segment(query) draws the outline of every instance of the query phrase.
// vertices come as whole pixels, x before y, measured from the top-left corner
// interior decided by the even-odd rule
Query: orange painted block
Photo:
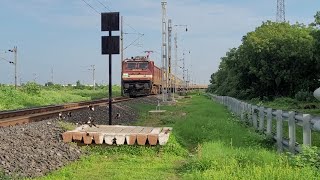
[[[158,134],[151,134],[149,135],[148,136],[148,141],[150,145],[157,145],[158,139]]]
[[[95,144],[103,144],[104,136],[102,133],[92,133],[94,138]]]
[[[72,132],[65,132],[62,134],[63,142],[68,143],[68,142],[72,142]]]
[[[150,145],[156,145],[158,141],[158,137],[160,132],[161,132],[161,128],[153,128],[152,130],[148,135],[148,141]]]
[[[137,141],[138,145],[145,145],[147,139],[147,135],[145,134],[137,134]]]
[[[93,135],[89,133],[87,133],[83,135],[83,138],[84,144],[91,144],[93,139]]]
[[[72,135],[73,133],[73,138],[72,136],[73,140],[81,141],[83,137],[83,135],[87,134],[84,132],[73,132]]]
[[[127,136],[126,135],[126,140],[128,145],[134,145],[136,141],[136,136],[137,138],[136,134],[131,134]]]

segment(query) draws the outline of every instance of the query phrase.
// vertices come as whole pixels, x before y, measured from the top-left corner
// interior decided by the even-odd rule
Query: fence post
[[[249,124],[253,125],[252,124],[252,106],[250,103],[248,106],[248,120]]]
[[[239,107],[240,101],[237,100],[236,103],[236,113],[238,117],[240,115],[239,110],[240,105]]]
[[[245,105],[245,103],[243,102],[239,105],[241,105],[241,110],[240,108],[241,113],[240,111],[241,115],[240,114],[241,117],[241,121],[244,121]]]
[[[271,136],[272,134],[272,108],[268,108],[267,111],[267,133],[266,134]]]
[[[235,115],[238,116],[238,102],[239,101],[235,100]]]
[[[256,107],[257,106],[253,106],[252,109],[252,117],[253,125],[254,129],[257,129],[258,128],[257,123],[257,115],[255,111]]]
[[[311,146],[311,123],[310,125],[311,120],[311,116],[308,114],[303,114],[303,145],[310,146]]]
[[[282,145],[283,137],[283,125],[282,110],[277,110],[276,116],[277,122],[277,140],[278,152],[282,152],[283,150],[283,143]]]
[[[232,111],[235,115],[235,103],[233,98],[231,98],[231,102],[232,106],[231,105]]]
[[[291,153],[295,153],[295,149],[296,137],[296,131],[295,116],[295,112],[291,111],[290,111],[288,115],[289,115],[288,119],[289,133],[289,150]]]
[[[259,131],[263,132],[264,130],[264,117],[265,119],[264,114],[264,107],[260,107],[259,110]]]

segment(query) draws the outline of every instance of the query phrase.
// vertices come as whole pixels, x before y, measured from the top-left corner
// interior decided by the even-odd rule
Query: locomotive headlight
[[[145,88],[149,88],[149,84],[147,83],[145,83],[144,86]]]
[[[123,73],[123,77],[129,77],[129,74],[127,73]]]
[[[130,85],[127,83],[125,83],[124,86],[127,90],[128,89]]]

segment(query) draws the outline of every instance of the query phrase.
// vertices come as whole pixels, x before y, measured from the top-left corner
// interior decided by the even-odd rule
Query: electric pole
[[[162,77],[162,88],[163,100],[164,102],[167,101],[166,93],[164,85],[165,87],[166,85],[166,75],[167,55],[167,43],[166,45],[167,37],[166,39],[167,33],[167,29],[166,22],[167,24],[166,17],[166,8],[167,2],[165,1],[163,1],[161,2],[162,6],[162,49],[161,55],[162,63],[162,72],[163,70]]]
[[[187,71],[186,80],[186,91],[188,94],[189,88],[189,69],[185,70]]]
[[[14,58],[15,72],[15,90],[17,87],[17,46],[13,46],[15,47],[11,50],[7,50],[10,52],[13,52],[14,54]]]
[[[183,95],[186,95],[186,90],[185,92],[186,88],[185,73],[185,54],[183,51],[183,84],[184,82],[183,89]]]
[[[173,98],[176,92],[176,88],[177,88],[176,86],[177,80],[176,80],[178,76],[177,75],[177,68],[178,56],[178,52],[177,37],[178,39],[177,34],[177,32],[175,32],[174,43],[175,43],[174,47],[175,53],[175,65],[174,65],[175,67],[174,72],[175,76],[174,83],[174,87]]]
[[[37,74],[35,73],[33,73],[34,82],[36,83],[37,78]]]
[[[53,66],[51,69],[51,80],[52,84],[54,84],[53,81],[53,73],[54,75]]]
[[[177,28],[175,32],[174,43],[175,56],[175,60],[174,67],[175,65],[175,70],[174,75],[175,73],[176,77],[174,81],[174,92],[173,94],[177,93],[176,92],[177,87],[176,86],[177,80],[176,82],[177,75],[178,69],[177,71],[178,63],[178,39]],[[188,26],[186,25],[175,25],[172,27],[183,27],[187,28],[185,30],[187,33],[188,29]]]
[[[277,12],[276,21],[279,22],[285,22],[285,0],[277,0]]]
[[[95,65],[90,65],[91,67],[92,68],[88,70],[92,70],[93,86],[93,90],[95,90]]]
[[[172,99],[171,94],[172,87],[171,74],[171,58],[172,44],[171,46],[172,42],[172,21],[170,18],[168,21],[168,62],[167,81],[168,97],[169,101],[173,100]]]

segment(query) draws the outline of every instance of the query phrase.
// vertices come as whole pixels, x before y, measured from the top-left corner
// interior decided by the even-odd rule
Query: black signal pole
[[[112,31],[119,31],[119,12],[112,12],[108,13],[102,13],[101,16],[101,30],[103,31],[107,31],[109,32],[109,36],[102,36],[102,54],[108,54],[109,56],[109,125],[112,125],[112,54],[119,54],[120,52],[119,51],[120,47],[119,45],[120,41],[119,36],[112,36]]]
[[[113,53],[109,52],[109,125],[112,125],[112,54]],[[112,31],[109,31],[109,37],[112,37]]]

